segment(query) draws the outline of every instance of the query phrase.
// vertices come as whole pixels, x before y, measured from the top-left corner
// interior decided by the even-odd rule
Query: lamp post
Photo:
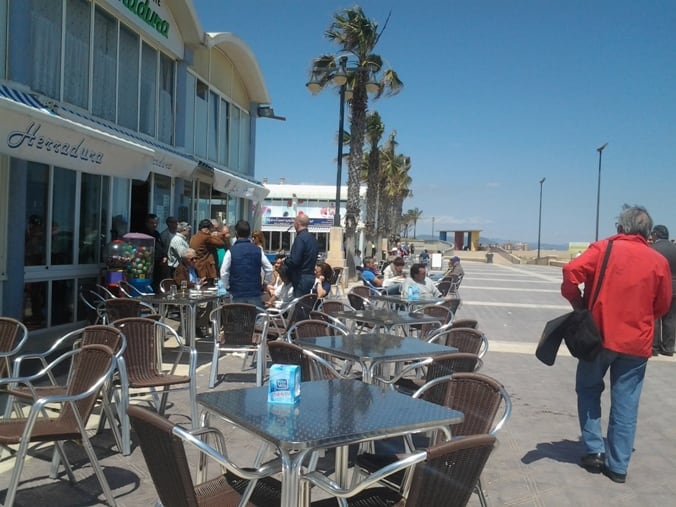
[[[540,259],[541,244],[541,240],[542,206],[543,184],[545,181],[544,177],[539,181],[540,185],[539,208],[538,232],[537,256],[537,259]]]
[[[596,208],[596,220],[595,237],[595,241],[598,241],[599,235],[599,222],[600,200],[601,172],[602,162],[602,153],[608,144],[606,143],[596,149],[599,154],[598,175],[597,193]]]

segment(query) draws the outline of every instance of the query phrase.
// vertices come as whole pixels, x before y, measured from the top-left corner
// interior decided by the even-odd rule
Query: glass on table
[[[176,285],[172,285],[170,288],[170,292],[169,294],[170,298],[174,299],[177,295],[177,287]]]
[[[201,291],[202,287],[202,280],[198,280],[194,283],[194,287],[197,292]]]
[[[184,294],[187,292],[187,286],[188,288],[187,282],[186,280],[182,280],[180,286],[181,284],[181,293]]]

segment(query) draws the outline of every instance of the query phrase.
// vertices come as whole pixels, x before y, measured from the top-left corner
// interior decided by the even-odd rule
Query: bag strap
[[[591,310],[593,307],[597,298],[599,291],[603,281],[611,250],[613,241],[609,239],[608,244],[602,264],[598,280],[595,289],[594,294],[590,303],[589,309]]]

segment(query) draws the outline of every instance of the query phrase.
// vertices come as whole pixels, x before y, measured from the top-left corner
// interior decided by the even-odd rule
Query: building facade
[[[266,246],[268,250],[276,251],[280,250],[289,251],[295,235],[292,222],[297,214],[306,214],[310,219],[309,231],[317,238],[322,252],[327,252],[329,244],[329,232],[334,223],[334,219],[336,203],[336,185],[326,185],[286,184],[286,182],[278,184],[263,183],[268,193],[262,204],[261,216],[262,228],[266,238]],[[357,231],[358,237],[357,245],[362,251],[363,239],[363,218],[365,207],[366,186],[361,186],[360,191],[360,218]],[[347,186],[342,186],[340,192],[340,216],[343,221],[346,212],[347,194]]]
[[[267,190],[254,179],[256,120],[268,116],[270,99],[255,56],[243,41],[231,33],[207,33],[202,30],[191,0],[2,0],[0,4],[0,133],[0,314],[23,320],[31,331],[31,338],[56,333],[83,324],[85,312],[77,297],[80,285],[97,282],[103,265],[102,250],[110,240],[141,228],[146,213],[158,214],[161,232],[168,215],[196,225],[202,218],[218,218],[230,224],[243,217],[256,222]]]

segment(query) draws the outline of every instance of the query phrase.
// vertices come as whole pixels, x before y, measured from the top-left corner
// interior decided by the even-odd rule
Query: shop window
[[[113,240],[120,238],[129,231],[129,218],[128,214],[130,198],[131,184],[130,179],[117,178],[112,179],[112,196],[111,213],[112,217],[111,224],[111,234],[110,239]]]
[[[240,121],[239,156],[238,164],[237,168],[241,173],[249,176],[253,176],[253,170],[249,166],[249,155],[250,133],[250,115],[245,111],[241,111]]]
[[[219,120],[219,115],[218,111],[219,107],[219,98],[214,92],[210,92],[210,98],[208,120],[208,156],[211,161],[218,161]]]
[[[119,75],[120,77],[118,85],[118,123],[123,126],[137,131],[138,121],[139,70],[139,36],[123,25],[120,26],[119,55]]]
[[[153,197],[151,214],[152,213],[156,214],[161,228],[170,214],[171,206],[171,178],[168,176],[157,174],[153,174],[153,182],[152,193]]]
[[[25,239],[24,264],[28,266],[40,266],[47,264],[47,247],[45,229],[47,218],[47,207],[49,191],[49,166],[33,162],[27,162],[27,195],[32,197],[26,201],[26,219],[27,229]]]
[[[95,92],[92,98],[92,114],[113,122],[116,120],[116,93],[117,71],[117,21],[101,9],[97,7],[95,11],[94,29],[93,88]]]
[[[219,164],[228,165],[229,138],[229,115],[230,105],[226,100],[222,99],[220,101],[221,104],[219,114],[220,118],[219,123],[219,141],[218,160]]]
[[[52,0],[33,0],[31,12],[31,47],[30,56],[27,60],[32,62],[30,85],[32,89],[55,99],[60,100],[62,20],[62,2],[56,2]],[[22,9],[26,8],[20,2],[12,2],[12,8]],[[13,41],[19,38],[13,36]],[[26,55],[24,53],[22,58],[26,59]],[[16,62],[17,67],[22,63]]]
[[[53,196],[50,241],[51,239],[51,265],[62,265],[73,264],[75,219],[76,185],[76,172],[71,170],[55,167],[54,171]]]
[[[240,143],[240,135],[241,125],[240,127],[241,112],[239,108],[232,106],[230,113],[230,128],[229,151],[229,168],[235,171],[239,170],[239,154],[241,146]]]
[[[51,326],[70,323],[74,321],[75,313],[75,301],[74,280],[69,279],[65,280],[54,280],[51,284],[52,291],[51,298]]]
[[[186,111],[185,124],[185,150],[190,153],[194,153],[195,121],[195,111],[196,89],[196,85],[197,81],[194,75],[188,73],[186,77],[186,102],[185,107]]]
[[[96,264],[100,262],[100,254],[105,237],[103,225],[107,223],[107,217],[102,216],[104,209],[101,202],[101,176],[83,173],[81,183],[80,217],[79,238],[79,264]]]
[[[144,42],[142,48],[141,77],[140,123],[140,131],[151,136],[155,136],[157,93],[157,82],[158,52]]]
[[[78,106],[84,109],[88,109],[89,85],[89,53],[90,31],[90,3],[85,0],[68,0],[66,4],[66,27],[64,57],[64,101]]]
[[[24,284],[24,309],[22,321],[30,330],[38,329],[46,327],[47,323],[47,290],[48,282],[32,282]]]
[[[208,129],[208,106],[209,92],[207,84],[198,80],[196,84],[195,105],[195,124],[194,128],[195,140],[195,151],[198,156],[207,157]]]
[[[160,53],[159,98],[158,131],[158,139],[166,144],[173,145],[174,121],[174,91],[175,85],[174,68],[174,61],[164,54]]]

